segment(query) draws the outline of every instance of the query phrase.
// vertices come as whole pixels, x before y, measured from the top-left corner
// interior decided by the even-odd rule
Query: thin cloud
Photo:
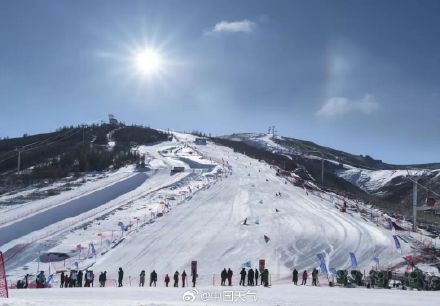
[[[329,98],[319,110],[318,109],[317,115],[323,117],[332,117],[350,114],[355,113],[361,113],[367,115],[369,115],[380,109],[380,105],[375,99],[374,95],[366,94],[362,99],[358,100],[354,100],[344,97],[335,97]]]
[[[245,19],[244,20],[238,21],[231,21],[233,22],[225,21],[221,21],[215,24],[213,28],[208,31],[210,33],[230,32],[231,33],[249,33],[253,31],[256,25],[255,22]]]

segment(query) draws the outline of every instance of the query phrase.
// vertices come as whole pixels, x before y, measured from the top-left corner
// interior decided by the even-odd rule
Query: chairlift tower
[[[269,126],[268,130],[268,134],[272,134],[272,137],[275,137],[277,132],[274,125],[273,126]]]

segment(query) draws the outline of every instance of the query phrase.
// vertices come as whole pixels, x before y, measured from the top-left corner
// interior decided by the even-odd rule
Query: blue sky
[[[179,130],[200,130],[217,135],[239,132],[266,132],[268,126],[274,124],[282,135],[303,139],[357,154],[367,154],[391,163],[440,162],[440,17],[440,1],[379,1],[256,1],[229,0],[221,1],[40,1],[2,0],[0,7],[0,137],[45,132],[64,125],[96,122],[106,118],[109,113],[126,122]],[[139,75],[133,67],[133,52],[145,46],[158,50],[163,60],[161,72],[147,78]]]

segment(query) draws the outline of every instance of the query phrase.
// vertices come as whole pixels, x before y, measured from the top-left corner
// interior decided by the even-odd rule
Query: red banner
[[[197,275],[197,261],[192,261],[191,264],[191,275]]]
[[[4,266],[3,252],[0,252],[0,297],[4,298],[8,298],[8,289],[6,279],[6,274]]]
[[[264,271],[265,267],[265,261],[264,259],[260,259],[259,262],[259,267],[260,273]]]

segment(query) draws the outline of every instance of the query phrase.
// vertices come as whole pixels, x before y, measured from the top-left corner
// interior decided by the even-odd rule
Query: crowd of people
[[[260,278],[260,285],[267,287],[269,286],[269,273],[268,269],[264,269],[261,273],[256,269],[254,270],[250,268],[247,272],[245,268],[241,268],[243,269],[240,272],[240,280],[239,285],[242,286],[247,286],[258,286],[258,282]],[[232,271],[229,269],[227,273],[228,279],[228,285],[231,286]],[[222,277],[222,285],[224,285],[223,276]],[[225,271],[225,268],[222,272],[222,276]],[[229,278],[229,270],[231,274]]]
[[[92,270],[79,271],[75,270],[71,270],[69,274],[62,272],[60,278],[60,288],[85,287],[93,287],[95,275]],[[246,268],[242,268],[239,274],[240,275],[239,286],[256,286],[261,285],[266,287],[270,286],[269,273],[268,269],[261,270],[249,268],[247,271]],[[188,275],[184,269],[180,274],[178,270],[172,275],[173,287],[179,287],[179,281],[182,287],[188,286]],[[221,286],[233,286],[232,282],[234,273],[230,268],[225,268],[220,272]],[[47,281],[43,270],[36,275],[36,288],[44,288]],[[158,275],[154,269],[149,276],[149,287],[157,287]],[[117,287],[123,287],[124,277],[124,270],[120,267],[118,271]],[[99,287],[105,287],[107,279],[107,270],[99,274]],[[318,286],[318,271],[315,267],[311,272],[312,280],[312,286]],[[28,284],[29,274],[27,274],[24,279],[17,282],[17,288],[28,288]],[[144,287],[146,280],[146,271],[142,270],[139,275],[139,287]],[[300,271],[294,269],[292,273],[292,281],[294,285],[298,285]],[[301,285],[306,285],[309,277],[308,273],[305,269],[302,273],[302,278]],[[191,277],[192,287],[195,287],[198,276],[198,273],[191,273]],[[166,287],[169,287],[171,280],[170,274],[165,274],[164,281]]]
[[[318,271],[315,267],[312,272],[312,286],[317,286],[318,284]],[[298,281],[299,273],[295,268],[292,273],[292,282],[295,284],[293,285],[298,285]],[[306,285],[307,283],[308,277],[308,273],[305,269],[302,274],[302,280],[301,285]]]
[[[83,272],[82,270],[76,271],[78,270],[71,270],[69,274],[62,272],[60,278],[60,288],[83,287],[93,287],[94,285],[94,274],[92,270],[86,270]],[[101,274],[99,278],[100,286],[102,286],[102,282],[101,284],[103,274]]]

